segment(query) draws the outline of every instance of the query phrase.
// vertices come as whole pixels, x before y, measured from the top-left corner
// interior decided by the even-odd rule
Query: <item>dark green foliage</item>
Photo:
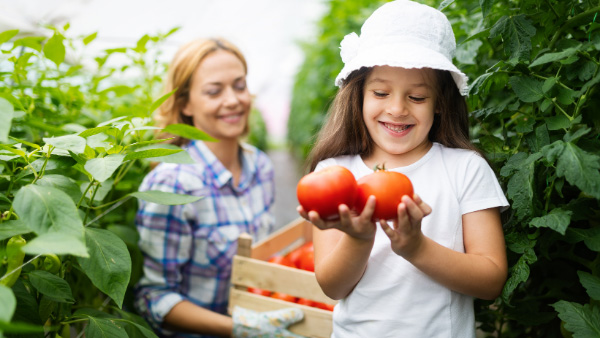
[[[495,302],[476,301],[476,313],[480,331],[496,337],[563,337],[572,333],[574,337],[600,337],[600,202],[600,58],[600,4],[596,1],[483,0],[445,1],[429,4],[441,8],[452,23],[458,43],[455,61],[469,77],[472,139],[485,153],[495,169],[511,204],[511,209],[503,215],[510,270],[510,274],[502,295]],[[333,81],[342,65],[339,55],[339,44],[345,34],[359,31],[360,24],[381,2],[351,2],[331,1],[331,11],[321,21],[321,36],[315,41],[305,44],[306,60],[295,82],[289,141],[298,155],[306,156],[336,91]]]

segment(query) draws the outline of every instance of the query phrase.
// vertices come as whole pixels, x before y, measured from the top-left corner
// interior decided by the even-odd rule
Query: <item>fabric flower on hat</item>
[[[343,39],[340,44],[340,55],[344,63],[348,63],[357,55],[360,42],[360,38],[357,34],[353,32],[354,33],[347,34]]]

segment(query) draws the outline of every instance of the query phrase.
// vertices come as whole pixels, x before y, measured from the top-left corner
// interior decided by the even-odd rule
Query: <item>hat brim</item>
[[[418,45],[410,44],[386,44],[360,51],[350,62],[346,63],[336,78],[335,85],[341,87],[343,80],[347,78],[352,72],[363,67],[388,66],[406,68],[427,68],[450,71],[457,86],[462,96],[467,95],[468,89],[467,83],[469,78],[457,68],[447,57],[436,51]]]

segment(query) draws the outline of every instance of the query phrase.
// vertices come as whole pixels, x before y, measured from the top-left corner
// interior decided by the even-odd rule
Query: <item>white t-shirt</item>
[[[389,237],[377,226],[376,238],[365,273],[350,295],[339,302],[333,313],[333,338],[359,337],[395,337],[451,337],[462,338],[475,337],[475,323],[472,297],[452,291],[429,277],[391,250]],[[424,234],[438,243],[459,252],[464,252],[462,225],[462,215],[468,213],[493,207],[508,208],[508,203],[493,171],[484,159],[473,151],[448,148],[435,143],[424,157],[409,166],[391,169],[407,175],[412,182],[414,190],[434,211],[422,220],[422,230]],[[317,165],[316,171],[331,165],[340,165],[349,169],[357,179],[374,171],[365,165],[360,156],[343,156],[322,161]]]

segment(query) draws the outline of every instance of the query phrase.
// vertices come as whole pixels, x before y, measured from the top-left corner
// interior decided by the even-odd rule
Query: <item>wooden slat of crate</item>
[[[332,332],[331,317],[332,315],[330,311],[320,309],[292,303],[276,299],[253,294],[232,288],[230,296],[230,306],[238,306],[260,312],[265,311],[270,311],[293,306],[301,309],[304,314],[304,319],[300,322],[290,326],[289,330],[295,333],[303,336],[321,338],[330,337]],[[234,310],[231,307],[230,311]]]
[[[295,296],[309,299],[320,302],[331,304],[338,303],[325,295],[316,280],[314,273],[294,268],[269,263],[247,257],[235,256],[233,260],[233,265],[232,284],[236,286],[253,287],[289,294]]]
[[[261,241],[252,245],[251,257],[257,259],[266,260],[275,254],[280,253],[286,249],[292,249],[296,241],[301,240],[300,244],[312,240],[312,224],[301,218],[299,218],[288,225],[280,229]]]

